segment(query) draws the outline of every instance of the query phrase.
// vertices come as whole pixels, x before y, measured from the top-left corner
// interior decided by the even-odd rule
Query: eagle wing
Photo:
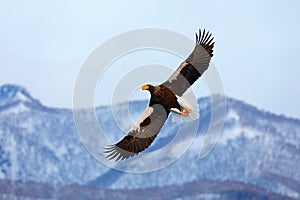
[[[150,146],[163,126],[165,122],[168,117],[169,111],[159,104],[155,104],[153,105],[149,105],[144,112],[142,116],[136,124],[134,125],[123,139],[114,145],[109,146],[105,149],[106,157],[110,159],[123,160],[131,157],[141,152]]]
[[[214,44],[212,34],[208,32],[199,30],[199,34],[196,33],[196,43],[195,47],[193,51],[189,56],[178,68],[163,85],[169,87],[176,95],[182,96],[185,91],[201,76],[208,67],[212,56],[213,56],[213,50]]]

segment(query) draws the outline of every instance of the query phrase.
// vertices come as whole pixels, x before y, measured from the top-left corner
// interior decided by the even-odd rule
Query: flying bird
[[[210,61],[213,55],[214,39],[211,34],[204,29],[202,32],[200,29],[198,35],[196,32],[196,43],[193,52],[189,55],[187,59],[183,61],[175,72],[171,75],[167,81],[157,86],[155,86],[148,84],[142,86],[142,90],[148,90],[151,95],[150,101],[148,106],[136,124],[132,127],[124,138],[117,143],[106,147],[104,151],[108,159],[123,160],[138,154],[148,148],[154,140],[167,120],[169,113],[173,112],[184,117],[190,117],[194,110],[194,109],[188,99],[184,98],[184,94],[189,87],[205,72],[209,66]]]

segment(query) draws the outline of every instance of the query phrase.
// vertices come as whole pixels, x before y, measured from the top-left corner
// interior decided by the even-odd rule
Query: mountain
[[[17,113],[21,111],[27,107],[35,108],[39,108],[43,106],[41,104],[38,100],[34,99],[26,89],[19,86],[7,84],[0,87],[0,111],[5,110],[7,111],[5,112],[10,112]]]
[[[182,186],[174,186],[158,187],[142,189],[129,189],[131,190],[123,189],[104,189],[95,187],[73,184],[59,187],[43,183],[15,181],[7,181],[0,180],[0,199],[68,199],[96,200],[103,199],[136,199],[140,200],[149,199],[188,199],[192,200],[197,199],[202,199],[213,200],[211,199],[234,200],[242,199],[251,200],[265,200],[269,199],[274,200],[293,200],[294,198],[287,197],[279,194],[273,193],[255,186],[233,181],[217,181],[205,180],[197,181],[181,185]]]
[[[49,197],[54,198],[62,194],[62,187],[67,191],[78,190],[86,191],[102,196],[122,193],[129,198],[131,194],[141,193],[146,194],[150,197],[154,191],[161,195],[168,190],[171,196],[164,196],[168,198],[190,198],[194,197],[202,199],[280,199],[285,198],[300,199],[300,172],[298,168],[300,161],[300,120],[270,113],[256,108],[241,101],[231,98],[226,98],[226,116],[224,128],[220,139],[212,151],[204,159],[199,159],[199,151],[211,120],[211,103],[208,97],[199,99],[201,119],[199,121],[198,133],[193,143],[188,149],[177,161],[165,168],[150,173],[125,173],[106,167],[89,154],[81,142],[78,135],[71,110],[46,107],[33,97],[24,88],[14,85],[3,85],[0,89],[0,181],[1,188],[0,193],[5,196],[10,191],[15,191],[14,195],[28,196],[26,192],[17,193],[27,187],[32,191],[39,186],[49,193]],[[124,136],[116,124],[121,124],[125,130],[130,128],[131,120],[126,117],[127,104],[120,104],[114,107],[117,113],[113,113],[111,106],[101,106],[96,109],[99,124],[103,126],[105,132],[110,133],[107,137],[113,142],[117,141]],[[154,151],[170,143],[174,138],[179,125],[169,119],[153,144],[147,151]],[[133,120],[137,119],[147,104],[147,101],[135,101],[129,103],[130,114]],[[169,157],[164,154],[157,154],[163,163]],[[148,165],[154,164],[150,160],[143,164]],[[180,142],[171,144],[180,147]],[[34,197],[39,197],[37,192]]]
[[[0,88],[1,93],[0,100],[1,104],[0,119],[0,156],[1,160],[0,165],[0,178],[12,180],[27,180],[57,184],[79,183],[83,183],[102,173],[106,169],[101,165],[85,150],[80,141],[76,131],[71,110],[49,108],[44,106],[38,101],[31,97],[29,93],[24,88],[12,85],[5,85]]]

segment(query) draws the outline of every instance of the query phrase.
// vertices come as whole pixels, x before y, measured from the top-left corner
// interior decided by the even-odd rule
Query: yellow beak
[[[150,88],[149,87],[148,85],[143,85],[142,88],[142,90],[146,90]]]

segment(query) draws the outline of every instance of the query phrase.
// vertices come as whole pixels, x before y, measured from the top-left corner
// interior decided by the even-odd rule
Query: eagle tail
[[[178,96],[177,95],[178,101],[179,103],[182,108],[187,108],[188,110],[188,114],[187,116],[183,116],[175,112],[172,113],[172,121],[175,122],[184,122],[193,121],[199,119],[200,115],[200,110],[199,105],[195,96],[192,92],[193,91],[188,90],[182,97]]]

